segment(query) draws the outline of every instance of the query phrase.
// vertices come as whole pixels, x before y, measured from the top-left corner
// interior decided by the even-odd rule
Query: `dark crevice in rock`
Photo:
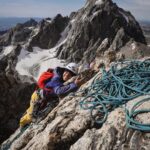
[[[69,141],[61,141],[54,146],[54,149],[57,150],[63,149],[64,150],[69,150],[71,145],[72,145],[83,136],[85,132],[88,128],[84,129],[83,130],[78,132],[77,134],[76,132],[76,135],[70,139],[67,140]]]
[[[10,134],[12,134],[18,127],[18,122],[22,114],[23,114],[27,107],[28,107],[31,94],[35,88],[35,84],[23,83],[16,81],[15,77],[12,75],[6,76],[5,74],[1,74],[0,76],[0,80],[1,84],[0,87],[1,99],[1,103],[5,105],[1,105],[1,110],[1,114],[3,114],[2,112],[7,112],[7,114],[4,119],[3,116],[0,115],[1,122],[0,123],[0,128],[1,126],[0,133],[1,131],[0,143],[4,140],[8,138]]]

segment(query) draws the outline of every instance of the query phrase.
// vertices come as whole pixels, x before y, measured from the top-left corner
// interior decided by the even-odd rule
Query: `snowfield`
[[[103,0],[97,0],[95,3],[95,5],[102,5],[104,3]]]
[[[42,49],[38,47],[33,47],[33,52],[30,52],[25,49],[27,48],[22,48],[22,49],[19,56],[18,57],[18,61],[16,65],[16,69],[20,75],[24,75],[31,76],[36,80],[38,79],[41,73],[45,71],[49,68],[54,68],[58,66],[63,67],[65,62],[64,60],[60,60],[55,57],[56,55],[57,48],[59,47],[67,41],[68,31],[69,31],[69,27],[67,26],[63,32],[61,33],[61,37],[59,41],[57,42],[56,46],[50,49]],[[34,31],[35,32],[33,36],[32,37],[36,35],[39,31],[39,28],[35,28]],[[31,39],[28,39],[30,40],[26,43],[28,44]],[[26,44],[23,46],[26,47]]]
[[[56,58],[55,59],[56,51],[57,47],[58,47],[66,41],[65,39],[63,42],[62,42],[57,46],[51,49],[46,50],[35,47],[33,48],[33,52],[28,52],[26,49],[22,48],[20,55],[18,57],[18,62],[16,66],[16,69],[20,75],[24,75],[31,76],[36,80],[37,80],[41,73],[45,71],[49,68],[54,68],[58,66],[64,67],[64,60],[60,60]]]
[[[14,48],[14,46],[7,46],[7,48],[6,46],[0,54],[0,59],[1,59],[5,56],[11,53]]]

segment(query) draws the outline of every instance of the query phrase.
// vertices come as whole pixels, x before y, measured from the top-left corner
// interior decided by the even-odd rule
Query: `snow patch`
[[[37,81],[37,79],[41,73],[48,69],[50,66],[50,68],[54,68],[58,66],[62,66],[61,60],[59,60],[56,58],[54,58],[55,54],[55,48],[50,49],[48,50],[44,50],[37,47],[34,47],[33,50],[33,52],[29,52],[25,50],[27,49],[22,49],[20,55],[18,57],[18,62],[16,66],[16,69],[20,75],[25,75],[34,77]]]
[[[4,52],[3,53],[4,55],[8,55],[10,52],[11,54],[11,52],[14,48],[14,46],[8,46],[4,48]]]
[[[53,21],[49,20],[46,20],[46,22],[51,23]]]
[[[18,57],[18,62],[16,66],[16,69],[20,75],[24,75],[31,76],[36,80],[39,78],[40,74],[49,68],[54,68],[58,66],[64,66],[64,61],[59,59],[55,58],[56,53],[56,49],[65,42],[66,42],[67,39],[64,39],[62,42],[53,48],[49,49],[50,50],[41,49],[37,47],[35,47],[33,48],[33,52],[28,52],[26,49],[22,48],[20,55]]]
[[[39,27],[35,28],[34,28],[32,32],[33,32],[33,34],[31,38],[35,36],[39,33],[40,29]]]
[[[34,28],[32,25],[31,27],[27,27],[28,29],[33,30]]]
[[[102,5],[104,3],[103,0],[97,0],[95,3],[95,5]]]
[[[136,47],[136,44],[134,43],[131,44],[132,49],[133,51]]]
[[[97,11],[93,13],[93,16],[98,16],[96,15],[100,12],[98,11]]]
[[[33,30],[31,34],[31,37],[30,37],[25,45],[28,46],[34,36],[36,36],[39,32],[40,28],[38,27],[34,28],[33,29]]]
[[[74,23],[76,19],[72,19],[70,22],[72,25]]]
[[[7,48],[6,46],[0,54],[0,59],[1,59],[5,56],[11,53],[14,48],[14,46],[7,46]]]
[[[82,16],[82,20],[86,20],[84,19],[88,16],[85,14]]]
[[[108,38],[105,38],[102,42],[101,44],[104,45],[107,43],[108,43]]]

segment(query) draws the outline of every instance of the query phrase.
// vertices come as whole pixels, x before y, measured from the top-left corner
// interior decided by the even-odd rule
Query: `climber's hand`
[[[84,78],[81,78],[80,76],[76,78],[74,82],[79,88],[82,84],[84,84],[85,83]]]

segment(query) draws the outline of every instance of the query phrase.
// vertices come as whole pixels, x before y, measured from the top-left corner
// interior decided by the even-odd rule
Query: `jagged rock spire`
[[[132,15],[131,13],[127,12],[120,8],[114,3],[110,0],[88,0],[84,7],[76,13],[74,19],[73,23],[71,23],[72,27],[67,38],[68,39],[66,43],[62,46],[59,49],[57,55],[60,58],[67,59],[70,61],[76,61],[78,62],[82,60],[82,58],[87,59],[85,60],[91,61],[96,57],[97,53],[95,52],[98,48],[103,42],[103,40],[108,39],[108,43],[106,48],[103,48],[103,52],[109,49],[111,49],[119,51],[119,49],[125,45],[126,43],[132,39],[138,42],[145,43],[145,39],[143,35],[142,31],[138,23]],[[119,35],[122,35],[122,39],[119,38]],[[101,50],[98,51],[102,54]]]

